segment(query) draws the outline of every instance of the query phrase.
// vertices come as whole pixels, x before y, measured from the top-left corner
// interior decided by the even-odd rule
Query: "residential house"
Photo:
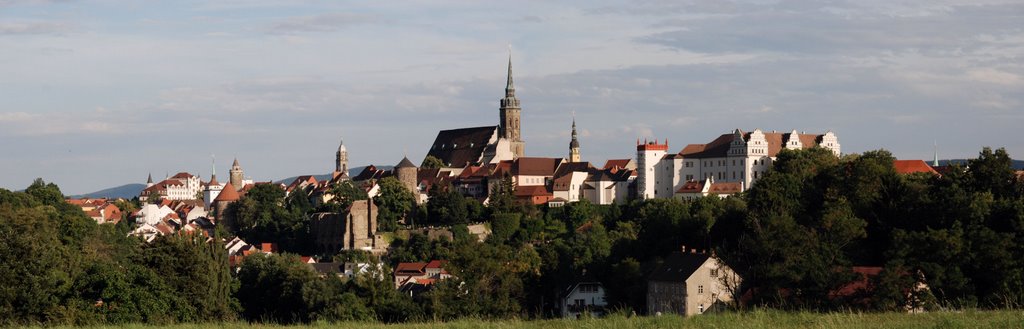
[[[439,280],[449,279],[452,276],[443,268],[447,262],[442,260],[433,260],[426,263],[422,262],[408,263],[399,263],[394,270],[394,277],[395,287],[404,292],[411,292],[418,291],[425,287],[429,286]]]
[[[687,251],[684,247],[682,252],[677,252],[668,256],[662,265],[651,274],[648,281],[647,302],[648,314],[657,314],[672,313],[687,316],[696,315],[721,306],[733,300],[733,293],[739,285],[739,279],[738,275],[712,255],[694,250]]]
[[[563,294],[560,303],[561,316],[564,318],[578,318],[587,313],[594,318],[605,314],[607,305],[604,287],[601,283],[595,280],[584,280],[571,285]]]

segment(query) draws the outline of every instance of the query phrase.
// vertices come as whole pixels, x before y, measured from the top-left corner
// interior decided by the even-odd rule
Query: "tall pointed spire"
[[[219,183],[216,178],[216,164],[215,155],[211,153],[211,164],[212,170],[211,179],[209,185],[215,185],[219,184]]]
[[[933,155],[933,161],[932,166],[937,167],[939,166],[939,162],[937,152],[937,141],[933,141],[934,154]]]
[[[147,184],[153,184],[153,181],[151,173],[148,176],[147,180]]]
[[[512,67],[511,44],[509,47],[509,57],[506,89],[506,96],[500,100],[499,114],[500,112],[499,137],[504,139],[510,142],[510,149],[513,159],[518,158],[523,156],[525,152],[525,143],[522,139],[520,131],[520,115],[521,110],[519,101],[515,95],[515,89],[513,79]]]
[[[509,45],[509,53],[507,78],[506,93],[506,97],[515,97],[515,90],[513,78],[512,63],[512,58],[511,45]]]
[[[575,118],[575,114],[573,111],[572,128],[571,132],[570,151],[570,162],[581,162],[580,149],[580,145],[577,138],[578,137],[576,127]]]

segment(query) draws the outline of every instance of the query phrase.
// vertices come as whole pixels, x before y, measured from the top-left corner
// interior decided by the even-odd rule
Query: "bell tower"
[[[507,84],[505,90],[505,97],[500,100],[500,118],[499,135],[510,142],[510,147],[514,158],[523,157],[525,149],[525,142],[522,141],[520,131],[520,117],[521,111],[519,99],[515,95],[515,89],[513,81],[511,54],[510,49],[509,56],[507,79]]]

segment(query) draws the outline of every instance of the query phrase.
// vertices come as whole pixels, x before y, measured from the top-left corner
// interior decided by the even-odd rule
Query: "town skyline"
[[[669,140],[671,153],[688,144],[705,143],[736,128],[823,133],[831,130],[843,140],[843,154],[885,148],[901,159],[932,159],[934,144],[941,159],[973,158],[983,146],[1002,147],[1019,159],[1024,143],[1009,136],[1022,118],[1024,49],[1017,46],[1024,36],[1015,23],[1024,5],[998,1],[967,5],[926,2],[901,4],[736,4],[732,7],[648,3],[510,4],[447,3],[407,7],[391,4],[277,4],[254,1],[138,5],[85,1],[0,1],[0,68],[9,73],[0,95],[0,135],[6,160],[0,163],[0,187],[19,191],[38,177],[60,184],[66,194],[80,194],[186,170],[209,180],[211,154],[216,154],[221,176],[235,157],[258,182],[331,171],[338,142],[344,139],[353,166],[397,164],[405,154],[418,165],[439,129],[495,125],[505,82],[506,47],[511,44],[527,156],[567,157],[572,112],[579,128],[582,160],[600,163],[608,159],[635,158],[635,139]],[[799,28],[817,25],[818,32]]]

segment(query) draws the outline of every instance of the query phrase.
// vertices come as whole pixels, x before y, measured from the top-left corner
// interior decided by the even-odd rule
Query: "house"
[[[121,209],[114,204],[114,202],[104,198],[96,199],[91,199],[86,198],[82,199],[66,199],[65,201],[70,204],[80,207],[87,216],[97,221],[98,224],[111,223],[117,224],[121,220],[122,214]]]
[[[398,263],[393,273],[396,288],[404,292],[411,292],[418,291],[434,283],[439,280],[444,280],[452,276],[443,268],[448,261],[436,260],[429,261],[431,262]]]
[[[601,283],[595,280],[583,280],[572,285],[561,295],[563,296],[560,302],[561,316],[564,318],[578,318],[585,313],[589,312],[589,316],[596,317],[606,314],[605,308],[607,305],[604,288]]]
[[[682,252],[673,253],[666,258],[663,264],[651,274],[648,281],[647,302],[647,308],[648,314],[655,314],[672,313],[687,316],[696,315],[721,306],[733,300],[733,292],[739,285],[739,279],[738,275],[712,255],[694,250],[687,251],[684,247]]]

